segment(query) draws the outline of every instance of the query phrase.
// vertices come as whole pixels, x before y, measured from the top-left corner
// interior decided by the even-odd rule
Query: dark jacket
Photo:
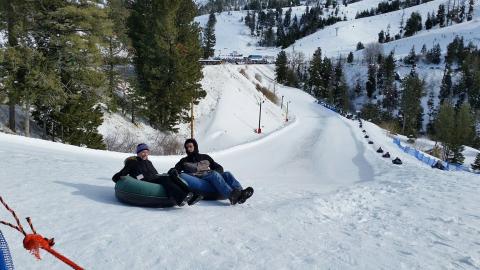
[[[125,176],[128,175],[134,178],[145,181],[155,178],[158,173],[150,160],[143,160],[139,157],[129,157],[125,162],[124,168],[113,176],[112,179],[115,182],[119,181],[121,176]]]
[[[197,142],[193,139],[188,139],[183,146],[185,146],[189,143],[193,143],[195,148],[192,153],[187,152],[187,156],[181,159],[175,166],[175,170],[180,173],[183,172],[198,176],[200,176],[211,170],[221,173],[225,172],[222,166],[214,161],[209,155],[204,154],[200,154],[198,150],[198,146]]]

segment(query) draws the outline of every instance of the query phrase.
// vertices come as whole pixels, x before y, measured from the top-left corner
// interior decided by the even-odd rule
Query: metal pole
[[[284,96],[282,95],[281,105],[281,109],[283,109],[283,102]]]
[[[261,117],[262,103],[264,102],[260,101],[259,103],[260,107],[259,114],[259,122],[257,132],[259,135],[261,132]]]
[[[190,124],[191,130],[191,138],[194,138],[194,103],[192,98],[191,107],[191,126]]]
[[[286,122],[288,122],[288,111],[289,103],[291,102],[287,102],[286,105],[287,106],[286,113]]]

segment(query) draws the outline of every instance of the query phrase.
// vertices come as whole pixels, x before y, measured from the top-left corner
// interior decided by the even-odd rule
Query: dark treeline
[[[177,0],[159,1],[147,0],[69,1],[47,0],[32,1],[24,0],[0,0],[0,31],[6,34],[7,40],[0,49],[0,102],[10,106],[8,127],[16,133],[18,119],[15,108],[21,106],[27,119],[31,120],[42,129],[45,137],[71,144],[103,149],[105,145],[97,129],[102,122],[102,110],[115,111],[119,110],[133,121],[142,116],[155,128],[165,131],[174,131],[175,125],[188,119],[187,112],[192,102],[195,103],[205,95],[199,84],[202,74],[198,60],[204,53],[204,49],[214,44],[214,37],[204,33],[209,41],[202,44],[199,38],[201,30],[193,20],[198,11],[192,0]],[[25,135],[30,136],[30,121],[25,121]]]
[[[200,15],[204,14],[208,14],[212,12],[221,13],[219,12],[228,11],[251,10],[260,11],[266,9],[275,9],[287,7],[300,6],[300,0],[271,0],[267,1],[253,0],[210,0],[203,5],[199,6],[198,10]]]
[[[393,0],[395,1],[381,2],[378,4],[377,8],[372,8],[369,10],[365,10],[360,12],[356,14],[355,18],[357,19],[360,18],[369,17],[377,15],[391,12],[396,11],[401,9],[415,6],[426,3],[431,1],[433,0],[422,0],[424,1],[418,0],[407,1]]]
[[[324,19],[324,7],[313,7],[311,8],[307,6],[305,11],[299,19],[295,14],[292,18],[292,8],[286,10],[284,15],[282,9],[278,8],[275,10],[248,11],[244,19],[245,24],[251,29],[251,35],[260,37],[259,45],[264,46],[278,46],[284,48],[288,47],[297,40],[314,33],[318,30],[343,20],[342,18],[337,16],[339,8],[337,8]],[[274,27],[276,27],[276,32],[274,31]]]

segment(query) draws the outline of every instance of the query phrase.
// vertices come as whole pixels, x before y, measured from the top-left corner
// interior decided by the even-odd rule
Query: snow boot
[[[366,133],[366,130],[361,131],[364,133]]]
[[[192,197],[187,203],[189,206],[193,205],[200,201],[204,198],[202,195],[198,194],[194,194]]]
[[[374,142],[373,141],[369,141],[368,144],[374,144]]]
[[[369,138],[369,136],[367,135],[365,135],[364,138]]]
[[[402,162],[398,157],[393,160],[392,161],[393,164],[397,165],[401,165],[402,163]]]
[[[379,153],[383,153],[384,152],[382,148],[381,147],[375,152]]]
[[[194,193],[190,192],[184,197],[183,201],[179,202],[177,200],[177,206],[181,207],[185,205],[191,198],[192,200],[193,194]]]
[[[241,195],[238,201],[239,205],[240,204],[246,203],[244,202],[253,195],[254,191],[255,190],[251,187],[247,187],[246,189],[242,190]]]
[[[384,158],[390,158],[390,156],[389,152],[387,152],[383,155],[381,156]]]
[[[237,204],[239,200],[242,193],[242,190],[240,189],[236,189],[232,190],[232,191],[229,197],[230,198],[228,198],[231,204],[232,205],[233,205]]]

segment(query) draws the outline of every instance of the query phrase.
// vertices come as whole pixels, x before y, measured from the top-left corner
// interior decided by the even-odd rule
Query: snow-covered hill
[[[164,209],[150,209],[126,206],[116,201],[110,176],[122,167],[122,161],[128,154],[92,150],[0,133],[0,193],[21,217],[31,216],[38,232],[56,239],[56,249],[87,269],[388,269],[479,269],[480,218],[477,212],[480,188],[479,177],[472,174],[432,170],[396,149],[382,130],[365,122],[365,127],[376,144],[368,145],[356,122],[345,119],[315,103],[312,97],[297,89],[278,86],[277,91],[291,101],[290,106],[297,119],[290,125],[259,140],[210,154],[228,170],[234,173],[245,186],[250,185],[256,189],[255,195],[244,205],[230,206],[225,202],[203,201],[192,207]],[[21,234],[0,226],[10,246],[17,269],[67,269],[64,265],[45,253],[43,261],[37,261],[23,249]],[[158,170],[164,172],[175,163],[179,156],[151,157]],[[405,165],[395,167],[390,160],[383,159],[374,151],[379,146],[402,159]],[[217,111],[218,121],[231,119],[230,109],[220,106]],[[270,67],[263,67],[265,81],[274,74]],[[0,209],[0,219],[12,220],[4,209]]]

